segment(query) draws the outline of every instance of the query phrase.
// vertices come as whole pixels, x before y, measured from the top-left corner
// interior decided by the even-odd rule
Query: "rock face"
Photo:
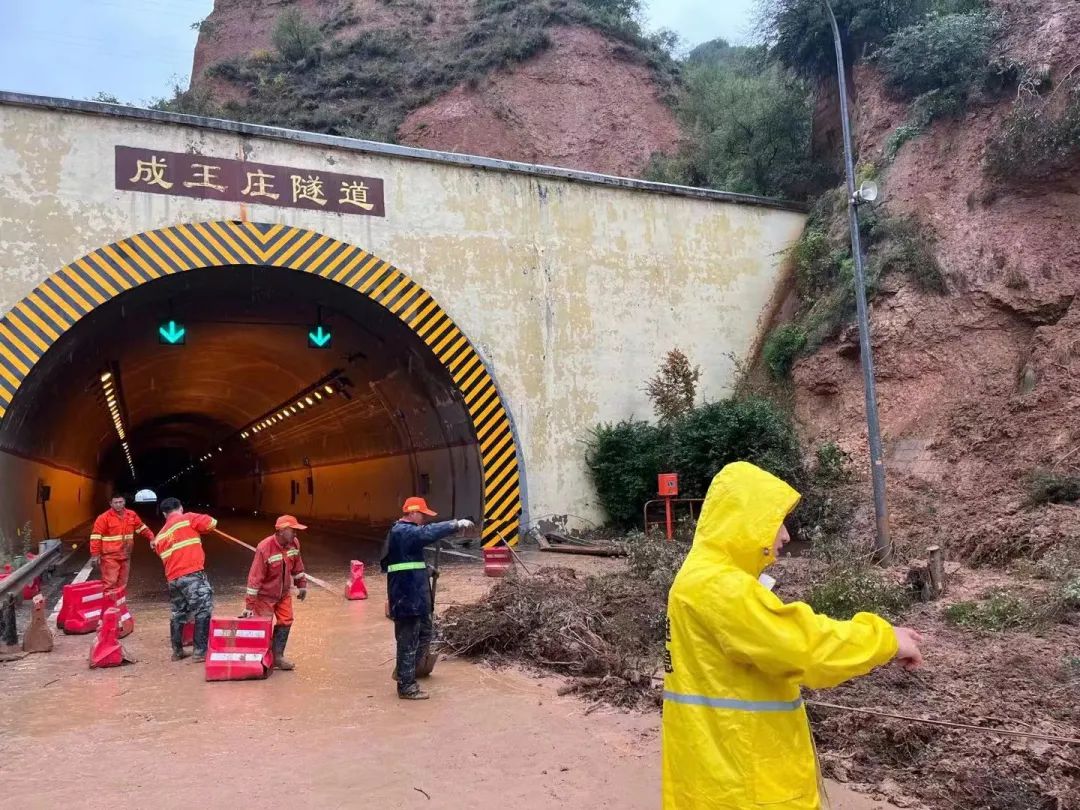
[[[494,74],[476,88],[461,86],[410,114],[398,131],[402,142],[432,148],[631,176],[640,172],[654,152],[675,150],[681,133],[669,107],[659,99],[651,69],[628,59],[625,47],[610,41],[598,32],[583,28],[559,27],[548,32],[553,45],[518,68]]]
[[[894,534],[919,555],[926,545],[940,543],[951,551],[987,561],[1040,551],[1049,544],[1076,535],[1076,510],[1062,505],[1031,509],[1024,505],[1024,477],[1038,466],[1080,475],[1080,194],[1080,166],[1039,188],[1023,187],[989,178],[982,167],[987,143],[1012,105],[1009,97],[996,104],[972,107],[960,120],[940,122],[904,146],[883,178],[884,198],[891,213],[914,216],[936,239],[936,253],[948,277],[949,291],[944,297],[920,292],[904,280],[891,279],[872,306],[872,327]],[[865,427],[861,374],[851,335],[844,335],[796,365],[797,413],[812,440],[833,440],[852,453],[860,471],[866,470]],[[1008,20],[1007,52],[1031,65],[1047,65],[1056,81],[1075,66],[1074,43],[1080,39],[1080,5],[1064,0],[1011,0],[996,3]],[[889,134],[905,119],[906,106],[889,98],[872,66],[856,69],[854,106],[861,161],[879,158]]]
[[[411,111],[397,130],[397,139],[404,144],[621,175],[640,176],[653,152],[677,150],[681,132],[670,107],[664,103],[653,69],[629,46],[584,26],[558,25],[546,30],[549,45],[528,59],[456,87]],[[309,21],[323,25],[332,38],[345,42],[361,33],[421,26],[431,39],[461,36],[476,20],[477,0],[437,0],[407,4],[389,4],[378,0],[215,0],[214,9],[202,26],[192,65],[193,86],[207,89],[218,102],[245,100],[245,88],[204,74],[214,64],[247,57],[272,49],[272,31],[280,14],[295,8]]]

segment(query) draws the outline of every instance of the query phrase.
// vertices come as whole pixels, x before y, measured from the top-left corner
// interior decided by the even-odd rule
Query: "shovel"
[[[436,543],[434,565],[430,573],[429,587],[430,593],[430,603],[432,626],[432,632],[434,632],[435,599],[439,574],[440,554],[443,541],[441,539]],[[438,658],[438,651],[432,648],[430,643],[425,649],[421,658],[417,663],[416,674],[417,678],[431,676]]]

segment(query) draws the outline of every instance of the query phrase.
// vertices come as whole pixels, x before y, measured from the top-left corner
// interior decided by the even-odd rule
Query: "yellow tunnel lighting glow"
[[[326,385],[324,389],[325,390],[327,394],[333,394],[333,390],[332,386],[328,385]]]
[[[298,400],[297,405],[302,411],[305,407],[303,401],[299,401]]]
[[[105,371],[107,372],[102,373],[99,380],[103,383],[107,383],[111,378],[112,376],[111,372]]]
[[[292,406],[290,410],[291,414],[295,414],[298,412],[296,406]]]
[[[322,395],[320,392],[316,391],[315,390],[314,395],[314,396],[316,400],[320,400],[322,399]]]
[[[306,396],[305,400],[308,405],[314,405],[314,401],[311,396]]]

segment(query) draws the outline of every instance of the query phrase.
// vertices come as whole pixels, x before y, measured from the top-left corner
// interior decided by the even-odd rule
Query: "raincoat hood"
[[[801,497],[797,491],[777,477],[748,462],[735,462],[725,466],[714,478],[707,493],[695,534],[691,556],[729,563],[755,577],[776,560],[773,550],[776,535],[787,515],[795,508]]]

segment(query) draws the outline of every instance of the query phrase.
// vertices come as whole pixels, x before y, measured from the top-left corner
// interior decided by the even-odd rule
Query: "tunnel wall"
[[[315,493],[309,496],[307,489],[308,467],[262,474],[261,499],[253,476],[216,481],[218,504],[272,514],[290,514],[334,520],[348,520],[380,525],[398,519],[400,504],[413,493],[413,464],[418,475],[427,474],[431,489],[425,495],[431,506],[447,517],[456,512],[463,517],[469,510],[467,504],[479,502],[479,493],[464,488],[479,485],[480,476],[464,474],[477,466],[475,447],[456,447],[449,450],[420,451],[412,455],[397,455],[340,464],[311,467]],[[300,490],[294,503],[291,494],[293,480],[299,484]]]
[[[783,255],[802,230],[805,214],[771,202],[476,159],[319,136],[77,102],[59,102],[0,94],[0,206],[5,224],[0,242],[0,312],[5,312],[54,272],[87,252],[133,234],[181,222],[245,220],[300,226],[351,243],[395,264],[434,296],[483,356],[511,410],[522,456],[526,516],[553,512],[600,516],[584,463],[583,441],[597,422],[652,416],[643,385],[668,350],[678,346],[703,368],[699,395],[714,400],[730,392],[737,362],[754,352],[783,272]],[[362,216],[116,190],[114,152],[117,145],[217,157],[238,157],[261,163],[376,177],[385,181],[386,215]]]
[[[45,528],[41,505],[37,503],[37,487],[39,479],[52,488],[48,507],[50,535],[57,537],[91,520],[108,506],[105,499],[109,494],[106,484],[75,472],[55,467],[40,461],[26,459],[0,450],[0,552],[9,556],[22,549],[16,549],[18,538],[16,533],[27,521],[31,522],[35,540],[45,537]]]

